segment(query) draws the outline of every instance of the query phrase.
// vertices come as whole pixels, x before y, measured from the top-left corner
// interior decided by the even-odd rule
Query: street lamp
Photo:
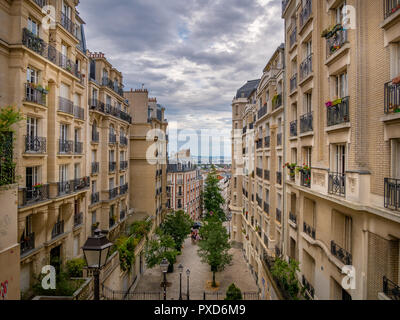
[[[164,296],[164,300],[166,300],[166,289],[167,285],[166,276],[168,269],[169,263],[167,259],[165,257],[160,264],[161,271],[163,272],[163,283],[164,293],[163,291]]]
[[[188,268],[186,272],[187,278],[187,300],[189,300],[189,281],[190,271]]]
[[[88,269],[92,269],[94,276],[94,300],[100,300],[100,288],[99,277],[100,271],[106,263],[107,259],[112,243],[108,241],[107,237],[98,229],[94,231],[94,236],[89,237],[82,248]]]
[[[181,263],[178,267],[178,269],[180,277],[180,285],[179,300],[182,300],[182,280],[183,266]]]

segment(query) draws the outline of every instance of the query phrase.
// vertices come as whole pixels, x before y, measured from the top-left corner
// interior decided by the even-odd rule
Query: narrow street
[[[184,299],[186,298],[187,282],[186,270],[190,268],[190,300],[202,300],[204,291],[210,292],[217,291],[223,293],[224,298],[228,286],[233,283],[240,288],[242,292],[257,292],[258,290],[256,283],[249,270],[243,257],[242,250],[237,248],[232,248],[233,259],[231,265],[227,267],[223,272],[217,273],[216,277],[216,281],[220,283],[219,289],[213,289],[206,283],[212,279],[212,274],[208,265],[201,262],[200,258],[197,253],[198,246],[191,243],[191,239],[189,237],[185,242],[182,254],[178,256],[176,264],[174,266],[174,272],[167,275],[167,281],[172,284],[167,289],[167,300],[178,300],[179,296],[179,273],[177,268],[180,263],[184,266],[184,272],[182,276],[182,290],[184,294]],[[136,287],[135,292],[149,292],[162,291],[160,284],[162,281],[162,275],[159,267],[146,270]]]

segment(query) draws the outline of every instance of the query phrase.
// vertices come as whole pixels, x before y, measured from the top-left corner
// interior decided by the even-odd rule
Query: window
[[[60,182],[64,182],[68,181],[68,165],[60,165],[59,168],[59,176]]]
[[[37,167],[27,167],[26,170],[26,187],[28,191],[31,191],[32,190],[34,185],[41,183],[40,172],[40,167],[36,166]]]
[[[80,165],[81,164],[77,163],[75,164],[74,165],[74,178],[75,180],[80,178]]]
[[[348,81],[347,72],[345,72],[335,77],[336,87],[335,89],[336,97],[341,98],[347,97],[348,95]]]
[[[297,163],[297,148],[292,148],[291,153],[291,159],[292,163],[298,164]]]
[[[74,140],[75,142],[79,142],[80,140],[80,129],[76,128],[74,130]]]
[[[109,181],[109,188],[110,190],[114,189],[115,185],[114,184],[114,178],[110,178]]]
[[[311,93],[308,93],[304,94],[304,112],[306,113],[310,113],[312,110],[312,95]]]
[[[123,186],[125,184],[124,181],[124,176],[122,176],[124,175],[120,176],[120,186]]]
[[[333,171],[338,173],[343,174],[345,173],[346,161],[346,146],[344,145],[333,145],[333,161],[332,166],[331,166]]]
[[[70,93],[69,95],[70,90],[69,86],[68,86],[63,83],[61,83],[60,90],[60,96],[66,99],[70,99]]]
[[[28,67],[27,70],[27,81],[28,83],[32,83],[37,84],[38,82],[39,72],[36,70],[30,67]]]
[[[74,105],[78,107],[82,106],[81,105],[81,96],[78,94],[74,94]]]
[[[62,13],[68,18],[71,19],[71,7],[69,6],[63,1],[62,9]]]
[[[27,29],[34,34],[34,35],[39,36],[39,27],[38,23],[29,17],[28,20],[28,24]]]
[[[67,141],[68,139],[68,125],[66,124],[60,124],[60,140],[63,141]]]
[[[306,41],[304,51],[305,55],[304,58],[306,58],[312,54],[312,42],[311,40],[307,42]]]
[[[392,140],[392,177],[396,179],[400,179],[400,139],[396,139]]]
[[[98,97],[98,93],[97,89],[93,89],[92,92],[92,100],[97,101]]]
[[[97,182],[98,181],[94,180],[92,182],[92,187],[91,191],[92,189],[92,194],[95,194],[97,191]]]
[[[27,117],[27,136],[30,137],[37,137],[38,133],[38,120],[37,118]]]
[[[344,1],[343,3],[336,8],[336,23],[339,24],[343,24],[344,16],[344,7],[346,6],[346,2]]]
[[[107,95],[106,96],[106,104],[107,106],[111,106],[111,97]]]
[[[109,160],[110,162],[114,162],[115,160],[114,161],[115,157],[115,153],[114,150],[110,150],[109,153]]]
[[[311,167],[312,153],[312,148],[310,147],[305,147],[304,150],[304,152],[303,156],[304,162],[307,166]]]
[[[96,224],[97,220],[96,215],[96,211],[93,211],[92,214],[92,224]]]

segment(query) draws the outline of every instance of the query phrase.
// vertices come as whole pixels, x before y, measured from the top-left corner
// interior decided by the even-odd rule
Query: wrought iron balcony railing
[[[73,102],[63,97],[59,97],[59,111],[73,115],[74,113],[74,109]]]
[[[398,113],[400,113],[400,84],[393,84],[391,80],[390,82],[385,83],[384,90],[384,102],[385,114]]]
[[[270,136],[268,136],[264,138],[264,147],[266,148],[270,148]]]
[[[77,154],[83,154],[83,143],[81,142],[75,141],[74,144],[74,153]]]
[[[341,196],[345,196],[346,192],[346,175],[342,173],[334,173],[330,172],[328,178],[328,190],[329,194],[332,194]]]
[[[396,179],[386,178],[384,180],[384,204],[385,208],[388,208],[394,210],[400,211],[400,179]]]
[[[74,108],[74,117],[78,119],[83,120],[85,119],[84,115],[85,111],[84,109],[78,106],[76,106],[72,107]]]
[[[384,19],[388,18],[390,16],[396,12],[400,9],[400,0],[385,0],[383,1],[384,9]]]
[[[266,103],[263,107],[262,106],[258,112],[258,119],[260,119],[265,115],[267,114],[267,105]]]
[[[120,195],[126,194],[128,190],[128,183],[125,184],[121,186],[120,187]]]
[[[109,199],[112,199],[117,197],[118,195],[119,188],[117,186],[116,188],[110,189],[109,192]]]
[[[290,36],[290,48],[292,48],[297,41],[297,27],[294,27],[294,28],[291,33]]]
[[[115,161],[111,161],[110,163],[109,161],[109,172],[115,172],[116,168],[116,163]]]
[[[102,86],[105,86],[112,90],[118,94],[123,97],[123,85],[121,84],[122,85],[113,82],[112,80],[106,77],[103,77],[102,80]]]
[[[101,101],[97,99],[90,99],[89,102],[89,106],[90,110],[94,110],[107,114],[109,114],[129,123],[133,122],[132,121],[132,117],[127,113],[117,108],[113,107],[110,105],[106,105]]]
[[[91,204],[95,204],[99,202],[100,200],[100,196],[99,192],[94,192],[96,193],[92,193],[91,198]]]
[[[64,232],[64,222],[63,220],[55,223],[54,227],[53,227],[51,235],[52,235],[52,239],[56,238],[58,236],[62,235]]]
[[[262,168],[256,168],[256,174],[259,178],[263,178],[263,172]]]
[[[75,192],[78,191],[86,189],[90,187],[90,177],[85,177],[81,178],[77,178],[73,180],[72,179],[73,189]]]
[[[332,126],[348,122],[350,121],[349,112],[349,97],[346,97],[341,99],[341,103],[339,103],[333,106],[327,107],[327,124],[328,126]]]
[[[306,23],[309,19],[312,13],[312,2],[311,0],[307,0],[305,4],[300,13],[300,27],[302,28]]]
[[[301,81],[308,77],[312,72],[312,59],[313,55],[311,53],[300,65],[300,79]]]
[[[269,181],[270,179],[270,171],[268,170],[264,170],[264,179]]]
[[[99,172],[99,162],[92,162],[91,167],[91,173],[94,174],[98,174]]]
[[[313,112],[308,112],[310,113],[305,114],[300,117],[300,133],[304,133],[308,132],[313,131]]]
[[[123,136],[120,136],[120,144],[126,146],[128,144],[128,140],[127,137]]]
[[[36,88],[38,87],[31,83],[26,83],[25,86],[25,101],[34,103],[39,104],[43,106],[47,106],[47,93],[45,93],[44,89]]]
[[[315,228],[309,225],[305,222],[303,222],[303,232],[307,234],[309,236],[315,240],[316,238],[316,232]]]
[[[282,185],[282,172],[278,172],[280,171],[276,172],[277,184]]]
[[[276,221],[279,221],[277,222],[282,223],[282,214],[281,210],[277,208],[276,211]]]
[[[327,59],[341,48],[348,42],[348,35],[347,30],[343,28],[344,27],[338,25],[337,28],[339,28],[328,37],[326,39],[326,49]]]
[[[277,94],[272,101],[272,106],[273,110],[277,109],[282,106],[282,94]]]
[[[346,250],[342,248],[332,240],[331,243],[331,253],[343,263],[346,265],[352,265],[352,257],[351,253],[347,252]]]
[[[116,135],[111,133],[109,135],[109,143],[111,144],[115,144],[117,141]]]
[[[297,224],[297,218],[296,214],[295,214],[291,212],[289,212],[289,220],[293,222],[295,224]]]
[[[25,136],[25,152],[28,153],[42,154],[46,153],[46,138],[42,137],[34,136]]]
[[[77,25],[74,23],[72,21],[65,13],[61,12],[60,18],[60,22],[63,27],[70,33],[75,36],[76,36],[76,33]]]
[[[297,125],[297,120],[295,120],[290,123],[290,136],[292,137],[296,137],[298,133],[296,132],[298,132]]]
[[[383,278],[383,291],[386,296],[393,300],[395,300],[400,301],[400,286],[394,282],[390,280],[385,276]]]
[[[74,227],[77,227],[83,224],[83,213],[81,212],[79,213],[75,213],[74,216]]]
[[[290,82],[290,93],[294,92],[297,88],[297,73],[296,73],[291,77]]]
[[[27,235],[23,235],[20,242],[20,254],[23,255],[28,252],[33,250],[35,247],[35,233],[31,233]]]
[[[72,154],[74,149],[74,141],[65,140],[61,139],[59,139],[59,153],[62,154]]]
[[[49,199],[49,185],[47,184],[43,184],[41,185],[37,185],[30,188],[24,188],[23,191],[23,197],[22,206],[30,205],[39,202],[44,201]]]
[[[48,4],[48,0],[33,0],[38,6],[42,8]]]
[[[302,279],[302,284],[304,288],[305,288],[312,299],[313,299],[315,294],[315,290],[313,286],[312,286],[310,282],[309,283],[303,274]]]
[[[120,170],[123,171],[127,169],[128,167],[128,161],[120,161]]]
[[[300,173],[300,178],[301,186],[311,188],[311,171],[309,170],[301,170]]]

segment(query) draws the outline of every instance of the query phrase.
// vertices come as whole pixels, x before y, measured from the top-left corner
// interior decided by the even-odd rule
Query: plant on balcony
[[[296,273],[300,271],[299,264],[296,260],[290,259],[289,263],[284,260],[280,258],[276,258],[272,267],[271,272],[273,276],[276,280],[281,288],[288,294],[290,299],[294,300],[298,300],[301,292],[301,286],[297,278]]]
[[[321,34],[321,37],[328,38],[332,37],[336,32],[343,30],[343,26],[341,24],[337,24],[333,26],[323,30]]]
[[[276,106],[276,104],[278,100],[278,94],[275,94],[273,98],[272,99],[272,105],[275,106]]]
[[[78,259],[72,259],[67,261],[66,265],[67,273],[71,278],[82,278],[83,276],[83,269],[86,265],[86,264],[85,260],[81,258],[76,258]]]
[[[34,185],[33,186],[34,189],[39,189],[43,187],[43,184],[42,183],[38,183]]]
[[[129,235],[130,235],[139,240],[139,243],[143,238],[147,237],[147,236],[151,229],[152,223],[152,221],[136,221],[132,223],[129,228]]]
[[[120,263],[120,267],[122,271],[131,271],[133,265],[135,261],[135,248],[138,244],[138,240],[132,237],[130,237],[122,236],[115,241],[115,249],[113,250],[117,250],[119,254]]]

